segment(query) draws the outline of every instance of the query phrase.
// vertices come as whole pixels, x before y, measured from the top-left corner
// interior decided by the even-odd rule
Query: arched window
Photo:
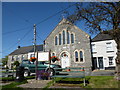
[[[55,40],[55,45],[59,44],[58,43],[58,37],[56,35]]]
[[[63,31],[63,44],[65,44],[65,31]]]
[[[71,34],[71,43],[74,43],[74,34]]]
[[[70,44],[70,41],[69,32],[67,32],[67,44]]]
[[[83,53],[84,52],[80,51],[80,62],[83,62]]]
[[[79,52],[75,51],[75,62],[78,62],[78,53]]]
[[[61,34],[59,34],[59,45],[61,45]]]
[[[52,53],[52,56],[55,56],[55,53]]]

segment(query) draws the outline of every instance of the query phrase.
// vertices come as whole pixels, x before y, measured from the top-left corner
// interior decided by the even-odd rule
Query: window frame
[[[62,35],[63,34],[59,33],[59,45],[62,45]]]
[[[106,52],[110,52],[113,51],[113,47],[112,42],[106,42]]]
[[[70,34],[71,40],[70,39],[72,45],[73,44],[75,43],[75,37],[74,33],[72,33]]]
[[[54,41],[56,46],[57,44],[58,46],[58,35],[57,37],[56,35],[54,40],[56,41]]]
[[[67,36],[65,34],[65,30],[63,30],[62,33],[63,41],[63,45],[67,43],[65,43],[66,41],[65,42],[66,38],[65,36]]]
[[[80,62],[83,62],[84,62],[84,56],[83,51],[80,50],[79,53],[80,57],[79,55]],[[81,60],[81,51],[82,53],[82,61]]]
[[[30,58],[32,57],[36,57],[35,56],[34,54],[30,54]]]
[[[80,49],[81,50],[76,50],[74,52],[74,61],[75,63],[84,63],[85,61],[84,50]],[[83,54],[83,61],[81,62],[80,57],[80,52],[84,53]],[[78,53],[78,62],[76,62],[76,58],[75,53],[77,51]]]
[[[113,61],[114,57],[113,56],[110,56],[109,58],[108,56],[109,62],[110,67],[112,65],[114,65]],[[110,59],[111,57],[112,59],[113,60]]]
[[[56,56],[56,53],[54,52],[52,52],[51,55],[52,56]],[[55,55],[53,55],[53,54],[54,54]]]
[[[71,34],[68,30],[67,32],[67,44],[70,44],[70,34]]]
[[[79,61],[79,53],[80,52],[76,51],[74,53],[75,62],[78,63]],[[77,52],[77,56],[76,58],[76,54]],[[78,60],[77,61],[77,59],[78,59]]]
[[[92,48],[92,52],[95,53],[93,52],[97,52],[96,49],[96,44],[91,44]]]

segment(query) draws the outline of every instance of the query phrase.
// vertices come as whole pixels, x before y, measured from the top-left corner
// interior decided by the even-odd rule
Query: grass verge
[[[0,80],[5,81],[14,81],[15,79],[15,77],[3,77],[1,78],[0,79]]]
[[[19,87],[16,86],[19,85],[27,83],[27,80],[26,80],[22,82],[13,82],[10,84],[2,86],[2,90],[4,90],[8,88],[12,88],[19,89],[23,89]]]
[[[57,78],[55,79],[56,83],[53,85],[62,86],[76,87],[89,88],[116,88],[116,89],[120,88],[119,85],[120,85],[120,81],[115,80],[114,77],[115,76],[86,76],[86,86],[83,85],[83,80],[79,78]],[[54,82],[52,81],[50,82],[49,82],[47,86],[44,88],[47,88],[51,86],[51,84],[52,86]]]
[[[120,81],[115,80],[114,77],[115,76],[89,76],[87,77],[86,77],[89,82],[85,88],[119,88]]]

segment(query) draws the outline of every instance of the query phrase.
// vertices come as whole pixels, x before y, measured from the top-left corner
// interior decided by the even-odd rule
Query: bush
[[[16,62],[15,60],[14,65],[16,65],[16,67],[19,66],[20,63],[17,61]]]
[[[38,70],[38,78],[43,80],[47,80],[50,75],[50,73],[48,73],[48,72],[44,70],[40,70],[39,72]]]

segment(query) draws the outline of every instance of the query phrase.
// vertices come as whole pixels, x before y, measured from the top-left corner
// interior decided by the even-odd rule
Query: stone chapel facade
[[[70,67],[81,67],[81,66],[85,67],[89,67],[89,70],[92,66],[91,57],[91,51],[90,40],[90,36],[85,32],[80,29],[67,20],[63,18],[60,22],[54,29],[46,39],[44,42],[44,45],[45,51],[49,51],[51,52],[51,56],[57,56],[60,60],[61,61],[56,61],[55,63],[60,65],[63,67],[61,68]]]

